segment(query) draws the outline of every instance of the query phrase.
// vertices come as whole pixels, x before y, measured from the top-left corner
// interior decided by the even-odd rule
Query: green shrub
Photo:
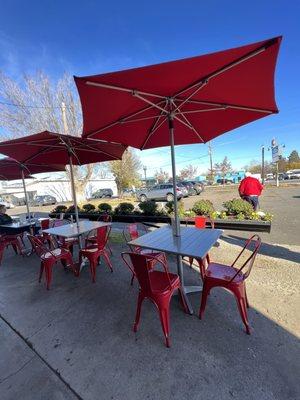
[[[215,211],[212,202],[209,200],[200,200],[193,204],[192,212],[193,211],[194,211],[196,215],[201,215],[210,216]]]
[[[87,212],[91,212],[95,210],[95,206],[92,204],[88,203],[86,204],[85,204],[82,206],[83,210]]]
[[[76,206],[72,205],[68,207],[66,211],[66,213],[75,213],[75,207]],[[79,213],[81,211],[79,207],[77,205],[77,209]]]
[[[165,204],[165,207],[168,215],[170,215],[174,213],[174,201],[170,201]],[[179,217],[183,217],[185,214],[184,205],[183,201],[179,200],[177,204],[178,204],[178,213]]]
[[[152,216],[160,214],[159,213],[157,209],[158,207],[157,203],[154,201],[150,200],[148,201],[142,202],[138,205],[140,209],[144,215],[148,215]]]
[[[251,204],[244,200],[234,198],[236,199],[233,199],[223,203],[223,205],[226,210],[227,214],[234,215],[238,215],[242,214],[246,217],[248,218],[252,215],[253,211],[253,206],[252,208]]]
[[[100,212],[111,213],[112,209],[112,206],[108,203],[107,203],[103,202],[105,203],[101,203],[98,205],[98,209]]]
[[[134,209],[134,205],[132,203],[124,202],[122,203],[120,203],[115,209],[115,214],[119,214],[123,215],[132,214]]]
[[[52,212],[55,213],[65,213],[68,207],[64,205],[57,205],[53,210]]]

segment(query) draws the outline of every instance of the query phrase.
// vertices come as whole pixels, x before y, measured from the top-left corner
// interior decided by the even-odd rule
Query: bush
[[[166,213],[170,215],[174,213],[174,201],[170,201],[165,204],[165,207],[167,211],[168,212]],[[178,203],[178,213],[179,217],[183,217],[185,214],[184,205],[183,201],[179,200]]]
[[[138,205],[144,215],[148,215],[152,216],[160,214],[159,213],[157,209],[158,206],[156,202],[151,200],[143,202]]]
[[[193,211],[194,211],[196,215],[200,215],[209,216],[213,214],[215,210],[214,211],[214,207],[211,201],[209,200],[200,200],[193,204],[192,212]]]
[[[233,199],[223,203],[223,205],[227,212],[227,214],[234,215],[239,215],[241,218],[241,214],[248,218],[252,215],[253,211],[253,206],[252,208],[251,204],[244,200],[240,199]]]
[[[105,203],[101,203],[98,205],[98,209],[101,213],[105,212],[103,213],[111,213],[112,209],[112,206],[108,203],[107,203],[103,202]]]
[[[65,213],[68,207],[64,205],[57,205],[53,210],[52,212],[55,213]]]
[[[84,204],[82,208],[83,208],[84,211],[89,212],[93,211],[95,210],[95,206],[93,204],[87,203],[88,204]]]
[[[75,207],[76,206],[72,205],[68,207],[66,211],[66,213],[75,213]],[[79,213],[81,211],[79,207],[77,205],[77,209]]]
[[[124,202],[122,203],[120,203],[115,209],[115,214],[125,215],[130,214],[132,214],[134,209],[134,205],[132,203]]]

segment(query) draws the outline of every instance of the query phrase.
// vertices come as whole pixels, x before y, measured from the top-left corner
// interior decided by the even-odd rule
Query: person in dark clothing
[[[0,204],[0,225],[2,225],[9,224],[13,222],[12,218],[8,215],[6,213],[6,206],[2,204]]]

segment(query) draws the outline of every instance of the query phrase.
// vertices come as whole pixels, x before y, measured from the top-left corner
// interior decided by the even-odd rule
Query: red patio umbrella
[[[105,141],[93,142],[84,138],[68,135],[64,135],[45,131],[43,132],[12,140],[0,142],[0,152],[19,161],[23,165],[39,165],[41,166],[70,165],[70,173],[73,199],[75,207],[76,221],[79,221],[78,215],[73,170],[73,164],[78,165],[121,159],[126,146],[114,143],[109,143]]]
[[[224,51],[155,65],[98,75],[74,78],[79,92],[83,113],[83,138],[107,140],[143,149],[171,145],[173,185],[176,186],[176,176],[174,152],[174,144],[204,143],[228,131],[250,122],[278,112],[274,97],[274,73],[281,37],[271,39]],[[177,199],[174,195],[175,216],[177,216]],[[177,236],[179,233],[179,226],[177,222]]]
[[[30,217],[29,203],[28,198],[25,182],[25,178],[32,178],[31,174],[35,174],[47,172],[53,172],[64,171],[65,167],[64,165],[41,165],[29,162],[25,163],[21,163],[14,159],[9,157],[4,158],[0,159],[0,180],[15,180],[22,179],[24,193],[27,210],[28,217]]]

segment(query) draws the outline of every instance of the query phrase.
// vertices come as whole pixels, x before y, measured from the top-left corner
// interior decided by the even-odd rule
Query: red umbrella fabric
[[[165,146],[170,144],[169,130],[165,128],[171,112],[175,124],[174,137],[175,145],[206,142],[228,131],[250,122],[278,112],[274,97],[274,73],[281,37],[271,39],[232,49],[210,54],[154,65],[99,75],[75,78],[82,105],[84,126],[83,137],[113,141],[143,149]]]
[[[83,138],[44,131],[43,132],[12,140],[0,142],[0,152],[15,159],[24,165],[35,164],[46,166],[54,166],[58,164],[70,165],[70,173],[73,199],[75,207],[76,221],[79,222],[75,189],[75,185],[73,173],[73,164],[80,165],[99,162],[115,160],[121,159],[126,146],[113,143],[108,143],[104,141],[94,142]]]
[[[92,142],[77,136],[66,135],[45,131],[39,133],[7,141],[0,143],[0,152],[15,159],[26,166],[28,165],[28,169],[32,172],[33,165],[47,166],[66,165],[70,163],[69,155],[71,155],[73,164],[80,165],[91,163],[107,161],[121,159],[126,146],[104,142]]]
[[[49,172],[57,172],[66,170],[64,165],[55,165],[49,166],[34,164],[29,163],[25,165],[20,163],[14,159],[9,157],[4,158],[0,159],[0,180],[2,179],[9,180],[13,180],[22,179],[22,170],[24,173],[24,178],[32,178],[31,174],[35,174]]]

